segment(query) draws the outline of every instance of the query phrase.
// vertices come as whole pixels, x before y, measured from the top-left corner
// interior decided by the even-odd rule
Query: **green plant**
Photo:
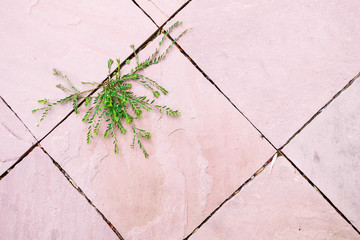
[[[31,111],[34,112],[42,111],[40,122],[44,120],[49,112],[54,106],[71,102],[75,113],[79,115],[79,100],[83,99],[87,110],[82,120],[89,124],[87,135],[87,142],[89,145],[93,138],[93,134],[98,135],[100,127],[102,121],[106,121],[107,125],[104,135],[105,139],[110,135],[113,139],[115,153],[119,152],[118,142],[116,134],[116,129],[120,130],[122,134],[126,133],[123,123],[130,124],[133,134],[133,140],[130,146],[134,149],[136,139],[146,158],[148,155],[141,141],[142,138],[150,138],[151,134],[145,130],[138,128],[135,124],[135,119],[141,118],[144,110],[148,112],[155,108],[161,113],[165,112],[168,116],[180,116],[180,112],[169,107],[155,104],[155,99],[150,99],[145,96],[138,96],[131,91],[132,83],[137,83],[142,85],[151,92],[156,99],[162,94],[168,94],[167,90],[156,82],[141,74],[141,71],[152,65],[156,64],[163,60],[168,52],[179,38],[188,31],[188,29],[182,32],[166,49],[161,55],[160,48],[163,44],[167,36],[175,26],[181,24],[181,22],[176,22],[163,35],[158,47],[153,54],[141,63],[133,45],[131,47],[133,50],[136,61],[136,67],[132,69],[127,74],[121,75],[120,68],[120,60],[116,58],[117,68],[113,71],[111,71],[114,61],[111,59],[108,60],[108,77],[103,83],[89,82],[80,82],[83,84],[90,85],[94,88],[84,91],[78,90],[65,74],[63,74],[55,68],[53,74],[62,78],[66,81],[68,88],[58,83],[56,86],[64,91],[69,95],[64,98],[55,100],[43,99],[38,101],[46,106]],[[98,90],[96,97],[91,93]],[[126,64],[130,64],[130,60],[126,60]]]

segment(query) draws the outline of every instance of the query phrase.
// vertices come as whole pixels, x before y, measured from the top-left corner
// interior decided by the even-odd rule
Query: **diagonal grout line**
[[[190,234],[183,239],[183,240],[187,240],[197,231],[216,213],[224,204],[230,200],[240,192],[244,186],[248,184],[251,181],[266,168],[266,167],[272,160],[274,155],[273,155],[249,178],[228,197],[214,210],[193,230]]]
[[[141,7],[135,0],[132,0],[135,5],[150,19],[155,25],[159,28],[159,27],[156,23],[146,11],[142,8]]]
[[[288,139],[285,144],[280,147],[279,150],[282,150],[285,146],[289,144],[293,138],[297,136],[304,128],[320,114],[327,106],[331,104],[332,101],[336,98],[344,91],[352,85],[354,81],[358,79],[360,76],[360,72],[352,78],[344,87],[333,96],[330,100],[313,115],[305,124]]]
[[[261,137],[265,139],[276,151],[277,149],[275,146],[250,120],[232,101],[219,87],[199,66],[198,65],[185,51],[176,41],[175,43],[174,43],[181,53],[185,56],[200,73],[218,90],[230,103],[253,127],[260,133]],[[185,4],[178,9],[162,26],[162,27],[167,23],[191,1],[192,0],[188,0]],[[150,16],[133,0],[133,1],[156,26],[158,26]],[[168,37],[173,43],[174,39],[168,33]]]
[[[163,32],[163,28],[167,23],[169,21],[180,11],[192,0],[190,0],[187,2],[178,9],[175,13],[170,16],[168,20],[164,23],[151,35],[142,44],[131,54],[120,64],[120,69],[124,66],[127,60],[130,60],[135,57],[135,54],[136,53],[137,54],[142,50],[149,44],[158,36]],[[73,109],[58,123],[46,134],[39,140],[39,143],[44,139],[52,132],[62,123],[73,113],[74,113],[74,109]],[[100,89],[104,83],[108,78],[114,76],[118,70],[118,67],[114,69],[112,73],[103,80],[101,84],[100,84],[91,92],[86,96],[90,96]],[[76,106],[79,108],[85,101],[86,97]]]
[[[16,162],[10,167],[9,167],[7,171],[6,171],[1,175],[0,176],[0,182],[5,176],[6,178],[6,175],[12,171],[16,166],[17,165],[30,153],[38,146],[36,142],[35,144],[30,147],[26,152],[22,154]]]
[[[114,226],[111,223],[104,215],[91,201],[81,189],[69,175],[50,155],[45,149],[41,146],[39,141],[36,142],[38,143],[36,143],[29,148],[6,172],[0,176],[0,181],[19,163],[32,151],[37,147],[40,147],[45,154],[51,159],[53,163],[78,192],[85,198],[92,207],[94,207],[96,211],[100,214],[103,219],[119,238],[120,240],[124,240],[124,239]],[[5,100],[0,96],[2,100],[6,105],[15,115],[21,122],[24,126],[31,134],[34,138],[36,141],[37,139],[34,135],[26,125],[15,112]]]
[[[83,191],[69,175],[51,155],[39,144],[39,146],[46,155],[51,159],[53,163],[59,170],[74,188],[84,197],[87,201],[97,212],[103,219],[113,231],[120,240],[124,240],[124,239],[115,227],[105,216],[93,203],[87,196]]]
[[[153,40],[161,33],[163,25],[161,28],[159,28],[144,42],[135,50],[136,54],[138,53],[143,49]],[[58,123],[46,134],[38,141],[40,142],[43,140],[51,133],[62,123],[72,114],[75,112],[73,108],[62,120]],[[114,76],[118,70],[119,67],[116,67],[110,75],[103,80],[94,90],[90,92],[87,96],[88,97],[92,95],[100,89],[108,78]],[[131,53],[120,65],[120,69],[125,65],[127,60],[131,60],[135,55],[134,53]],[[85,102],[86,98],[86,96],[77,106],[78,108]]]
[[[0,97],[1,99],[4,103],[14,114],[20,121],[24,126],[30,133],[37,142],[36,143],[29,147],[29,149],[24,152],[15,163],[6,170],[0,177],[0,181],[9,173],[15,168],[17,164],[18,164],[30,153],[37,147],[39,142],[33,134],[25,124],[16,113],[5,100],[1,95]]]
[[[320,194],[340,215],[342,217],[351,225],[356,232],[360,234],[359,230],[349,221],[346,217],[329,199],[300,169],[286,156],[280,151],[298,134],[313,120],[338,96],[349,87],[350,87],[355,80],[360,77],[360,72],[352,79],[331,99],[317,112],[288,140],[285,144],[278,149],[265,137],[262,133],[238,108],[231,100],[211,79],[181,47],[176,41],[175,44],[180,51],[203,75],[233,106],[237,111],[241,113],[250,124],[260,133],[262,137],[266,139],[271,146],[276,149],[279,156],[284,156],[292,165],[308,182],[312,187],[320,193]],[[231,195],[222,203],[196,228],[183,240],[186,240],[198,230],[201,226],[207,222],[210,217],[228,201],[238,193],[242,188],[245,185],[250,181],[266,167],[272,160],[271,157],[253,176],[247,180]],[[150,16],[133,0],[133,1],[156,26],[158,26]],[[169,39],[174,42],[174,39],[168,34]],[[186,5],[192,0],[190,0],[184,5]],[[176,12],[179,12],[184,6]]]
[[[1,99],[5,104],[14,114],[19,120],[28,131],[33,137],[36,140],[38,140],[30,130],[25,124],[22,120],[17,114],[11,107],[4,99],[1,95],[0,97]]]
[[[35,144],[34,144],[21,156],[19,158],[9,169],[0,176],[0,181],[12,170],[36,147],[49,135],[61,124],[72,114],[75,113],[73,109],[59,122],[47,133],[39,140],[37,140],[37,139],[23,122],[7,103],[5,101],[2,97],[1,98],[4,102],[13,112],[24,125],[30,132],[37,141]],[[141,51],[143,49],[153,40],[160,34],[165,23],[161,26],[161,27],[156,30],[146,41],[137,48],[135,52],[137,53]],[[123,61],[120,65],[120,68],[124,66],[126,61],[131,59],[135,56],[133,52],[131,55],[129,55],[127,59]],[[107,78],[103,80],[101,84],[90,93],[87,95],[89,96],[95,93],[102,85],[106,80]],[[78,104],[78,108],[85,102],[85,98]],[[115,74],[118,69],[117,67],[110,75],[111,77]]]
[[[39,140],[28,149],[15,163],[15,164],[10,167],[5,173],[0,176],[0,180],[8,174],[18,163],[22,161],[25,156],[26,156],[36,147],[61,124],[72,114],[75,113],[73,109],[61,120],[47,133]],[[142,50],[149,44],[159,35],[162,33],[163,29],[167,22],[165,22],[147,39],[135,50],[136,53],[137,54]],[[108,77],[103,80],[101,84],[97,86],[94,90],[86,96],[90,96],[100,89],[103,84],[107,79]],[[120,68],[122,68],[125,64],[127,60],[131,60],[136,55],[132,53],[120,64]],[[170,21],[181,9],[180,9],[172,15],[168,20]],[[112,76],[117,72],[118,68],[115,68],[113,72],[110,74],[110,78]],[[85,102],[85,98],[78,104],[78,108]],[[183,7],[185,7],[187,3],[182,6]],[[17,115],[15,112],[14,112],[19,119],[21,120]],[[34,135],[31,133],[34,137],[36,139]],[[6,105],[10,107],[8,104]]]
[[[194,66],[197,70],[199,70],[202,75],[218,90],[243,117],[256,129],[263,139],[264,138],[276,151],[277,149],[273,143],[259,130],[243,112],[236,106],[233,102],[219,87],[197,64],[183,49],[176,41],[175,44],[180,51]],[[174,41],[174,39],[169,35],[167,35],[171,41]]]
[[[166,22],[162,24],[161,28],[162,28],[176,15],[184,8],[185,8],[185,6],[193,0],[189,0],[186,2],[177,10],[169,17]],[[158,28],[160,28],[159,26],[151,17],[136,1],[137,0],[132,0],[135,5],[152,21]],[[154,5],[162,12],[160,8],[154,3],[152,2],[153,6]],[[166,15],[165,13],[164,15]]]
[[[279,150],[279,151],[289,162],[301,175],[321,196],[330,204],[345,221],[350,224],[355,231],[359,234],[360,234],[360,232],[351,222],[334,204],[310,179],[306,176],[304,172],[299,169],[282,151]]]

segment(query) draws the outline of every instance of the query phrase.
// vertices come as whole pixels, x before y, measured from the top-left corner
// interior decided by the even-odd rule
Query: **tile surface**
[[[279,158],[275,164],[271,175],[268,167],[247,185],[232,199],[227,203],[207,222],[195,233],[188,239],[193,240],[201,240],[206,239],[211,240],[260,239],[275,239],[279,240],[292,239],[302,240],[313,239],[322,239],[341,240],[346,239],[351,240],[360,239],[360,236],[345,221],[306,181],[290,164],[285,158]]]
[[[59,83],[66,85],[66,82],[52,75],[52,68],[58,68],[73,81],[79,83],[75,86],[84,89],[88,88],[81,86],[81,81],[101,81],[107,76],[107,61],[109,57],[125,59],[131,52],[130,43],[138,46],[146,40],[156,29],[153,23],[130,1],[122,1],[108,0],[100,2],[96,1],[63,1],[59,2],[34,0],[32,1],[0,2],[0,35],[4,37],[0,38],[1,54],[0,59],[1,85],[0,94],[4,97],[36,136],[40,138],[46,133],[70,111],[71,103],[67,108],[55,109],[48,115],[48,119],[42,123],[41,129],[36,127],[42,114],[32,114],[31,110],[41,107],[37,100],[45,98],[55,99],[66,97],[63,91],[54,86]]]
[[[2,239],[67,239],[118,239],[102,218],[70,184],[52,163],[51,159],[38,148],[37,148],[27,156],[10,174],[0,181],[0,234]]]
[[[360,22],[360,4],[358,0],[342,1],[335,0],[327,1],[285,1],[281,0],[269,1],[258,0],[254,1],[238,1],[232,0],[221,3],[213,0],[199,0],[191,2],[176,16],[176,20],[182,20],[186,28],[194,28],[189,37],[180,40],[180,45],[224,92],[266,136],[278,147],[285,143],[298,129],[360,70],[360,43],[359,39],[360,25],[355,23]]]
[[[284,149],[285,154],[300,168],[349,219],[359,230],[360,228],[360,166],[360,148],[359,144],[360,140],[360,99],[359,95],[360,89],[360,81],[358,80],[339,96],[288,145]]]
[[[88,125],[80,121],[85,112],[84,105],[80,110],[81,116],[72,114],[41,143],[64,168],[85,193],[127,240],[158,240],[183,239],[274,154],[275,150],[226,99],[175,47],[162,62],[142,72],[169,90],[169,95],[160,97],[157,102],[181,111],[182,117],[168,117],[155,111],[144,114],[135,124],[153,133],[151,139],[143,142],[151,157],[145,159],[140,149],[131,150],[132,136],[130,126],[126,135],[119,134],[120,153],[116,156],[111,138],[96,137],[90,145],[85,144]],[[359,1],[322,0],[318,1],[235,1],[193,0],[172,20],[185,22],[175,33],[187,28],[194,28],[180,40],[180,44],[201,68],[272,143],[279,147],[360,70]],[[102,81],[107,74],[107,58],[125,58],[131,53],[130,44],[141,45],[157,28],[133,1],[63,1],[59,3],[47,0],[21,1],[12,3],[0,2],[0,74],[1,83],[0,94],[39,139],[71,111],[71,104],[55,108],[40,126],[36,126],[42,114],[32,114],[31,110],[41,106],[36,100],[43,98],[64,98],[66,94],[54,86],[66,82],[52,75],[52,68],[57,67],[82,89],[80,81]],[[284,158],[278,158],[271,176],[268,168],[254,179],[216,213],[190,239],[286,239],[360,239],[356,232],[294,169]],[[118,239],[95,210],[71,185],[43,151],[36,148],[0,182],[0,235],[8,239]],[[347,217],[359,228],[360,197],[359,130],[360,105],[358,96],[360,85],[358,80],[287,145],[284,151]],[[16,161],[35,141],[11,111],[0,100],[0,174]],[[140,7],[160,25],[187,1],[183,0],[136,0]],[[150,55],[160,39],[156,39],[139,53],[143,60]],[[140,95],[150,95],[143,87],[133,84],[133,90]],[[107,125],[102,125],[99,135],[103,135]],[[122,74],[135,64],[122,68]]]
[[[31,147],[36,141],[25,127],[21,122],[3,101],[0,98],[0,137],[1,141],[0,148],[0,175],[4,173],[7,169],[17,161],[21,155]]]
[[[136,2],[159,26],[166,22],[169,17],[178,10],[181,6],[187,2],[186,0],[170,0],[172,1],[164,0],[136,0]]]
[[[158,80],[170,93],[166,96],[162,96],[159,101],[182,112],[182,116],[177,118],[166,117],[154,112],[144,115],[143,119],[138,123],[138,127],[148,129],[152,134],[150,141],[144,142],[151,156],[146,160],[140,150],[132,151],[129,146],[132,139],[131,131],[119,138],[121,144],[119,156],[113,153],[112,140],[98,136],[90,146],[85,143],[87,126],[80,121],[81,116],[73,116],[66,121],[50,136],[42,143],[53,157],[60,162],[69,173],[89,195],[104,213],[127,239],[180,239],[185,236],[193,229],[214,209],[240,185],[263,165],[263,161],[274,154],[274,150],[244,118],[229,104],[188,61],[177,49],[173,49],[162,63],[144,71],[151,79]],[[150,53],[152,45],[139,54],[144,60]],[[134,89],[141,92],[142,88]]]

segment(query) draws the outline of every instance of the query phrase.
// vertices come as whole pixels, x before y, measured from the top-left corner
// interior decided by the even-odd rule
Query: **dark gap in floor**
[[[141,50],[142,50],[149,44],[158,36],[163,32],[163,28],[167,23],[169,21],[180,11],[192,0],[189,0],[179,8],[173,15],[168,18],[168,20],[159,27],[158,26],[154,21],[154,23],[158,28],[155,32],[148,37],[135,51],[137,55]],[[39,143],[43,140],[52,132],[62,123],[72,114],[75,113],[73,109],[58,123],[46,134],[39,140]],[[126,59],[122,61],[120,65],[120,69],[127,63],[125,62],[132,59],[135,57],[135,53],[131,53]],[[92,92],[91,92],[86,96],[91,96],[92,95],[100,89],[104,83],[108,78],[107,76],[102,82],[102,83],[97,86]],[[114,69],[112,73],[110,73],[110,77],[114,76],[118,70],[118,67]],[[86,97],[77,105],[78,109],[85,101]],[[134,2],[139,8],[140,6],[138,5]],[[146,14],[141,8],[140,9]],[[146,15],[149,17],[151,16]]]
[[[306,123],[289,138],[279,149],[280,150],[282,150],[285,146],[289,144],[293,138],[297,136],[303,129],[319,115],[326,107],[330,105],[332,101],[336,98],[344,91],[352,85],[354,81],[360,77],[360,72],[355,76],[339,91],[322,107],[309,119]]]
[[[183,240],[187,240],[197,231],[216,213],[224,204],[230,200],[241,191],[241,189],[251,181],[266,168],[266,167],[272,160],[274,155],[273,155],[249,178],[242,184],[228,197],[214,210],[193,230],[190,234],[183,239]]]
[[[36,143],[30,147],[27,151],[20,156],[18,160],[3,173],[0,177],[0,181],[18,165],[22,160],[38,146],[38,143]]]
[[[39,143],[39,146],[46,155],[51,159],[53,163],[59,170],[73,187],[84,197],[87,201],[97,212],[103,219],[113,231],[120,240],[124,240],[124,239],[115,227],[105,216],[92,202],[83,191],[69,175],[60,165],[40,144]]]
[[[103,219],[119,238],[121,240],[123,240],[123,238],[119,232],[117,230],[111,223],[104,215],[91,201],[82,190],[60,165],[52,158],[49,154],[40,144],[40,143],[34,135],[26,125],[15,112],[5,100],[0,96],[2,100],[6,105],[15,115],[21,122],[24,126],[31,134],[33,137],[37,142],[28,149],[11,167],[5,172],[0,176],[0,181],[18,164],[31,152],[37,147],[40,147],[47,156],[51,159],[53,163],[78,192],[86,199],[91,206],[95,208],[99,215],[100,214]]]
[[[199,66],[185,51],[176,41],[175,43],[176,46],[179,50],[192,64],[219,92],[228,100],[231,104],[248,122],[259,132],[261,137],[265,139],[276,151],[277,149],[263,133],[258,129],[242,111],[235,105],[232,101],[218,86]],[[179,12],[192,0],[189,0],[178,9],[161,27],[162,28]],[[135,0],[132,1],[143,11],[145,15],[149,17],[150,20],[157,26],[158,26],[150,16],[137,4]],[[168,38],[174,43],[174,39],[168,33]]]
[[[132,0],[135,5],[152,21],[156,27],[160,28],[162,28],[173,18],[190,2],[193,0],[189,0],[186,2],[177,10],[163,23],[161,27],[159,27],[159,26],[151,17],[136,1],[137,0]],[[162,12],[160,8],[155,4],[152,2],[158,9]],[[166,15],[165,13],[164,15]]]
[[[134,0],[132,0],[135,5],[150,19],[154,24],[155,26],[159,28],[159,27],[156,23],[146,11]]]
[[[185,51],[176,41],[175,44],[176,46],[180,51],[192,64],[216,89],[225,97],[228,101],[244,118],[255,128],[262,138],[266,140],[276,151],[277,149],[273,143],[259,130],[243,112],[236,106],[233,102],[220,88],[201,68],[198,65]],[[174,41],[174,39],[169,35],[167,35],[171,41]]]
[[[300,174],[320,195],[329,203],[344,220],[351,225],[352,228],[359,234],[360,234],[360,232],[351,222],[335,205],[317,186],[306,176],[306,174],[297,167],[282,151],[278,151],[282,154],[281,155],[285,157],[289,162]]]
[[[33,137],[37,142],[38,140],[30,130],[25,124],[22,120],[17,114],[11,107],[4,99],[4,98],[0,96],[1,99],[4,103],[14,114],[28,131]]]
[[[135,50],[136,54],[137,54],[156,38],[157,36],[161,34],[163,25],[161,27],[157,29],[154,33]],[[38,141],[40,142],[42,141],[62,123],[72,114],[74,113],[74,109],[73,109],[58,123],[46,134]],[[119,67],[120,67],[120,69],[125,65],[127,60],[130,60],[135,57],[135,53],[131,53],[126,59],[121,62],[120,66],[115,68],[110,74],[110,77],[113,77],[116,73],[117,72]],[[87,97],[92,95],[100,89],[108,78],[107,76],[94,90],[87,95]],[[78,108],[84,104],[86,97],[77,105]]]
[[[23,153],[16,162],[5,171],[0,177],[0,181],[6,176],[30,153],[37,147],[39,142],[34,135],[20,118],[17,114],[5,100],[1,95],[0,97],[1,99],[8,108],[13,112],[16,117],[24,126],[29,132],[37,142],[31,146],[30,146],[28,150]]]

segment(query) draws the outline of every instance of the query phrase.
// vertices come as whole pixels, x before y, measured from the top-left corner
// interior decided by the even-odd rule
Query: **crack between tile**
[[[283,157],[285,157],[289,162],[300,174],[320,195],[329,203],[344,220],[349,224],[350,224],[353,229],[359,234],[360,234],[360,232],[345,215],[338,209],[335,205],[320,189],[307,177],[305,173],[298,168],[294,163],[294,162],[289,159],[280,149],[279,151]]]
[[[254,179],[257,175],[261,173],[272,160],[274,155],[277,154],[279,155],[277,156],[281,156],[282,153],[278,151],[266,161],[254,174],[243,183],[228,197],[214,210],[193,230],[190,234],[183,239],[183,240],[187,240],[196,232],[213,216],[224,204],[230,200],[240,192],[244,186],[245,186]]]
[[[116,235],[120,240],[124,240],[124,239],[121,234],[120,234],[116,228],[106,217],[94,204],[87,196],[83,191],[76,183],[71,177],[60,165],[39,143],[39,146],[46,155],[51,159],[53,163],[64,176],[68,181],[77,191],[79,193],[84,197],[87,201],[96,211],[103,219]]]
[[[17,114],[5,100],[1,95],[0,97],[1,99],[4,103],[13,113],[23,125],[27,130],[33,137],[36,141],[37,139],[27,126]],[[13,135],[15,136],[14,133]]]
[[[260,131],[244,113],[237,107],[234,103],[220,88],[201,68],[199,66],[185,51],[176,41],[175,43],[176,46],[179,50],[192,64],[211,84],[221,93],[236,110],[250,123],[252,127],[254,127],[259,134],[260,134],[261,138],[265,139],[276,151],[277,149],[273,143]],[[174,40],[168,33],[168,37],[171,41],[175,41]]]
[[[177,10],[160,26],[154,21],[151,17],[136,1],[137,0],[132,0],[135,5],[153,22],[156,27],[163,29],[164,26],[172,19],[183,9],[193,0],[189,0],[186,2]],[[152,3],[153,4],[158,8],[156,4],[151,1]],[[165,13],[163,14],[166,16],[168,16]],[[160,9],[159,10],[162,12]]]
[[[165,24],[159,28],[146,40],[135,50],[136,54],[137,54],[149,44],[159,35],[161,34],[162,30],[162,28]],[[38,141],[40,142],[42,141],[49,135],[61,124],[72,114],[75,112],[73,108],[70,112],[47,133]],[[95,93],[101,88],[108,78],[107,76],[98,86],[85,97],[84,98],[77,106],[77,108],[78,108],[83,105],[87,97],[91,96]],[[127,60],[130,60],[135,57],[134,53],[131,53],[126,59],[122,61],[119,67],[117,67],[111,72],[109,76],[110,78],[114,76],[118,70],[120,66],[120,69],[125,65]]]
[[[339,91],[323,106],[309,119],[306,123],[289,138],[279,149],[280,150],[281,150],[293,140],[301,131],[317,117],[323,110],[327,107],[343,92],[353,84],[355,80],[357,80],[360,76],[360,72],[352,78],[343,88]]]
[[[37,142],[36,144],[32,145],[26,152],[22,154],[16,162],[11,166],[1,175],[0,176],[0,181],[10,173],[22,160],[38,146]]]
[[[164,31],[163,28],[167,23],[169,21],[180,11],[192,0],[189,0],[179,8],[175,13],[170,16],[166,22],[165,22],[160,26],[158,26],[154,21],[154,23],[158,28],[155,32],[148,37],[135,51],[137,55],[141,50],[142,50],[148,45],[158,36]],[[39,144],[42,141],[49,135],[62,123],[72,114],[74,113],[74,109],[73,109],[59,122],[46,134],[39,140]],[[120,66],[120,69],[125,65],[127,60],[131,60],[135,57],[135,53],[131,53],[124,61],[122,61],[119,67],[117,67],[111,72],[109,76],[112,77],[115,75],[118,70]],[[92,95],[100,89],[108,78],[107,76],[94,90],[87,95],[87,97]],[[84,104],[86,97],[84,97],[84,99],[78,104],[78,108]],[[146,14],[135,1],[134,3]],[[149,15],[147,15],[150,19],[151,19]]]
[[[39,142],[38,140],[26,125],[17,114],[5,100],[1,95],[0,97],[1,99],[4,103],[11,111],[33,137],[37,142],[31,146],[19,157],[17,161],[6,170],[0,177],[0,181],[6,176],[30,153],[38,146]]]
[[[16,113],[5,100],[5,99],[0,96],[1,99],[6,105],[14,114],[23,125],[30,133],[37,142],[30,147],[11,167],[0,176],[0,181],[12,170],[14,169],[17,164],[18,164],[36,148],[36,147],[40,147],[45,154],[51,159],[53,163],[78,192],[85,198],[92,207],[94,207],[97,212],[114,232],[120,240],[124,240],[124,239],[114,226],[111,223],[104,215],[92,202],[86,195],[82,190],[69,175],[50,155],[40,144],[40,142],[34,135],[26,125],[20,118]]]
[[[131,1],[146,15],[159,29],[159,27],[156,23],[146,11],[134,0]]]
[[[232,101],[220,88],[200,67],[199,66],[181,46],[176,42],[175,41],[175,45],[178,49],[191,63],[214,87],[227,99],[230,103],[247,121],[260,133],[261,137],[267,141],[276,151],[277,149],[275,146],[250,120]],[[179,8],[162,26],[162,28],[176,15],[189,3],[193,0],[189,0]],[[133,1],[156,26],[158,26],[150,16],[133,0]],[[174,43],[174,39],[170,36],[172,35],[168,34],[168,38]]]

